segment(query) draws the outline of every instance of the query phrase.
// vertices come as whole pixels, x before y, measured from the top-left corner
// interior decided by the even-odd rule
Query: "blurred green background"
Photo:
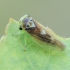
[[[70,30],[69,32],[70,28],[70,0],[0,0],[0,38],[4,33],[4,31],[7,24],[9,20],[9,18],[12,18],[18,21],[20,18],[21,17],[26,14],[29,14],[30,15],[39,22],[43,24],[44,26],[48,26],[50,28],[57,34],[63,37],[70,37],[70,32],[69,34]]]

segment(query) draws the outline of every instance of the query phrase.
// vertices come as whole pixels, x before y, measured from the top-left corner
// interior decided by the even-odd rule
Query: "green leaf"
[[[63,39],[63,43],[67,44],[66,45],[66,49],[63,51],[62,51],[55,47],[54,46],[48,45],[43,42],[44,43],[40,42],[39,42],[31,36],[24,30],[20,31],[19,28],[19,23],[16,21],[12,19],[10,19],[9,23],[6,28],[5,31],[5,36],[3,36],[0,40],[0,70],[70,70],[70,40],[69,38]]]

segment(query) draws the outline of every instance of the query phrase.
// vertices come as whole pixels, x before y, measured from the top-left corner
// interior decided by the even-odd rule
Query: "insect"
[[[55,45],[59,48],[63,50],[65,49],[65,44],[56,37],[56,35],[50,28],[46,27],[45,27],[41,24],[28,15],[23,15],[25,16],[21,17],[20,22],[19,20],[20,25],[19,29],[21,30],[25,29],[29,34],[38,39],[49,44]]]

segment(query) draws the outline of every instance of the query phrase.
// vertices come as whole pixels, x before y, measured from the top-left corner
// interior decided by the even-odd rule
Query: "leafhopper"
[[[21,30],[25,29],[29,34],[38,39],[48,44],[54,45],[63,50],[65,49],[65,44],[57,38],[57,35],[49,28],[44,26],[31,17],[29,15],[25,15],[19,19],[21,20],[19,21],[20,25],[19,29]]]

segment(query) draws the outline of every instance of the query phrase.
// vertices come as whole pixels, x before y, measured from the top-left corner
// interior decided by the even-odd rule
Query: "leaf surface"
[[[12,19],[10,19],[9,23],[6,28],[5,30],[5,34],[0,40],[0,70],[70,70],[70,39],[68,38],[64,39],[63,41],[66,45],[66,49],[63,51],[61,51],[57,48],[50,45],[48,45],[44,43],[40,42],[42,43],[38,43],[38,41],[31,36],[24,30],[20,31],[19,28],[19,23],[16,21]]]

